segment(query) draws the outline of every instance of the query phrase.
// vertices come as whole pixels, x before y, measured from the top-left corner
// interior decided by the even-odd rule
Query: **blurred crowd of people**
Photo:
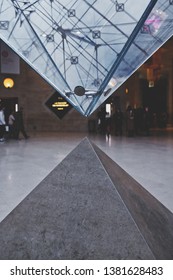
[[[98,113],[97,118],[98,116],[97,125],[97,133],[102,134],[109,136],[111,134],[118,136],[122,136],[123,134],[129,137],[134,137],[132,136],[138,135],[149,136],[150,134],[150,129],[153,127],[159,127],[161,128],[166,127],[167,123],[167,116],[166,112],[163,112],[163,113],[159,115],[153,114],[150,112],[148,107],[143,108],[141,107],[137,108],[133,108],[133,107],[129,105],[126,110],[127,111],[123,112],[119,109],[116,109],[114,113],[110,117],[109,115],[104,107],[102,107]]]
[[[3,142],[8,139],[13,139],[20,140],[19,135],[20,137],[20,132],[26,140],[27,139],[29,138],[25,130],[23,118],[23,110],[22,106],[17,112],[12,111],[8,117],[8,120],[6,120],[4,110],[5,112],[5,108],[0,104],[0,142]]]

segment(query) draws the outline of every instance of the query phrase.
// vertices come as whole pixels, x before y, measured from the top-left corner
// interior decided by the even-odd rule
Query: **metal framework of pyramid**
[[[8,45],[47,81],[81,113],[86,116],[90,115],[95,109],[99,106],[145,61],[165,42],[172,36],[173,31],[173,0],[145,0],[141,1],[131,0],[107,0],[106,2],[101,0],[64,0],[60,1],[54,0],[0,0],[0,38]]]

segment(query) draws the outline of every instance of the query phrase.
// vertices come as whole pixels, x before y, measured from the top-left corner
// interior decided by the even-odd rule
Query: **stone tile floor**
[[[142,136],[130,138],[126,137],[106,136],[92,134],[88,135],[81,133],[41,133],[32,135],[28,140],[19,140],[21,141],[11,140],[0,143],[0,221],[4,219],[12,210],[15,207],[50,173],[55,166],[65,158],[67,154],[75,148],[80,142],[86,136],[105,152],[109,156],[115,161],[135,179],[171,211],[173,212],[173,173],[172,169],[173,159],[173,129],[166,130],[154,131],[151,136],[147,137]]]

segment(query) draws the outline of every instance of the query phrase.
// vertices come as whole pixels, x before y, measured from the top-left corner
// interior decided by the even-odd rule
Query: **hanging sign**
[[[61,119],[67,114],[72,107],[71,104],[70,104],[57,92],[55,92],[47,101],[45,104],[54,114]]]
[[[10,48],[3,42],[1,42],[1,73],[8,74],[20,74],[20,59],[18,55]]]

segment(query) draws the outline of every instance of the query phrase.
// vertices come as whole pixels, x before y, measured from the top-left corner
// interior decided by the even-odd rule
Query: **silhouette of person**
[[[15,116],[15,138],[18,139],[19,139],[20,131],[25,139],[26,139],[30,138],[29,137],[26,132],[25,130],[23,118],[23,108],[22,106],[19,110],[19,111],[16,112],[14,118]]]
[[[128,137],[130,137],[134,136],[134,111],[130,105],[127,107],[126,114],[126,121],[127,133]]]
[[[14,110],[9,116],[8,120],[9,130],[9,138],[14,138],[15,134],[15,123]]]
[[[5,124],[6,124],[5,120],[4,109],[2,105],[0,105],[0,142],[6,141],[5,140],[4,136],[5,132]]]
[[[122,130],[123,118],[123,114],[120,109],[117,109],[114,114],[113,117],[115,128],[115,135],[118,136],[118,135],[122,136]]]

